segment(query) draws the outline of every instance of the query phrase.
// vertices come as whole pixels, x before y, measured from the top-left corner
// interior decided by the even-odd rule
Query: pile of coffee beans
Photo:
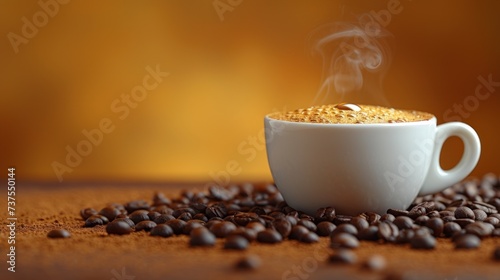
[[[461,182],[439,193],[417,198],[408,209],[389,209],[382,215],[372,212],[361,213],[356,216],[347,216],[336,212],[334,207],[326,207],[318,209],[315,215],[309,215],[294,209],[286,204],[282,196],[274,185],[255,186],[251,184],[233,185],[227,187],[211,186],[204,192],[192,192],[185,189],[177,198],[170,198],[161,193],[156,193],[151,201],[137,200],[122,204],[111,203],[98,211],[91,208],[82,209],[80,214],[84,221],[83,227],[105,226],[107,233],[111,235],[123,235],[145,230],[151,236],[167,238],[177,235],[186,235],[190,237],[189,245],[193,247],[200,246],[214,246],[217,239],[224,239],[223,248],[230,250],[245,250],[253,242],[274,244],[289,240],[296,240],[303,243],[314,243],[319,241],[319,237],[329,237],[331,246],[335,253],[330,256],[329,261],[336,263],[355,263],[356,257],[351,250],[360,246],[360,240],[383,243],[406,244],[411,248],[421,250],[434,250],[438,243],[436,238],[451,238],[457,250],[462,250],[478,248],[484,238],[495,238],[500,236],[500,181],[497,175],[487,174],[483,178]],[[367,267],[377,269],[386,264],[379,257],[368,262]],[[499,259],[499,248],[493,254],[495,259]]]

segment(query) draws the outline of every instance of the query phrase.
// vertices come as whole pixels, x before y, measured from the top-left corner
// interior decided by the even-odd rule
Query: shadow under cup
[[[285,121],[273,119],[265,116],[266,144],[268,160],[275,183],[289,206],[313,216],[318,208],[332,206],[339,214],[354,215],[368,211],[384,214],[390,208],[407,209],[418,194],[437,192],[465,178],[475,166],[479,157],[479,139],[473,129],[462,123],[448,123],[437,127],[435,117],[428,120],[403,123],[361,124],[323,124]],[[458,136],[463,140],[465,149],[462,159],[452,170],[443,171],[439,165],[439,156],[443,142],[450,136]]]

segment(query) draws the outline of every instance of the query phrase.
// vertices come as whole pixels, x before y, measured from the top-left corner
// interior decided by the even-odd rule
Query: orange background
[[[74,148],[85,138],[81,131],[97,129],[102,118],[110,119],[114,127],[71,172],[62,174],[64,182],[86,180],[207,181],[227,171],[229,181],[271,180],[263,144],[259,138],[263,125],[263,116],[273,110],[293,109],[310,105],[320,85],[322,61],[311,53],[308,37],[320,25],[340,21],[354,21],[356,15],[387,9],[388,1],[256,1],[244,0],[219,16],[211,0],[200,1],[74,1],[58,5],[58,11],[15,51],[8,34],[23,35],[23,16],[33,23],[33,16],[43,10],[37,1],[0,1],[0,78],[1,172],[2,179],[8,166],[16,166],[18,180],[58,181],[51,164],[55,161],[65,164],[67,145]],[[408,108],[431,112],[443,123],[445,111],[473,100],[480,75],[500,82],[500,16],[500,1],[400,1],[401,12],[392,15],[386,27],[391,32],[392,64],[384,79],[383,88],[390,105],[397,108]],[[487,172],[500,173],[498,141],[499,86],[489,97],[469,105],[461,120],[473,126],[481,137],[483,149],[481,159],[473,174],[479,176]],[[142,84],[148,66],[171,73],[122,120],[110,107],[123,94],[129,94],[135,86]],[[445,167],[451,167],[461,155],[461,142],[452,139],[444,150],[442,160]]]

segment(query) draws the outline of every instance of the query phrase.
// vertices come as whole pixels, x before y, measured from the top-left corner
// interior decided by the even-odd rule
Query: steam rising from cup
[[[369,22],[360,20],[358,24],[344,23],[337,23],[324,26],[316,30],[312,36],[314,40],[313,53],[321,55],[323,63],[322,83],[314,99],[314,104],[321,104],[346,101],[351,102],[358,102],[383,105],[389,105],[381,89],[381,81],[390,63],[390,53],[384,37],[391,35],[379,25],[374,25],[371,16],[367,15]]]

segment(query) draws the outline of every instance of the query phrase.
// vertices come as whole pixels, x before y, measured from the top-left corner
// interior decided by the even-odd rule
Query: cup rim
[[[268,116],[275,113],[270,113],[265,115],[264,120],[266,121],[281,122],[286,123],[290,125],[303,126],[331,127],[387,127],[410,126],[415,126],[432,123],[437,123],[437,119],[435,115],[432,114],[432,118],[425,120],[406,122],[384,123],[365,123],[361,124],[343,123],[320,123],[298,122],[283,120],[275,119]]]

